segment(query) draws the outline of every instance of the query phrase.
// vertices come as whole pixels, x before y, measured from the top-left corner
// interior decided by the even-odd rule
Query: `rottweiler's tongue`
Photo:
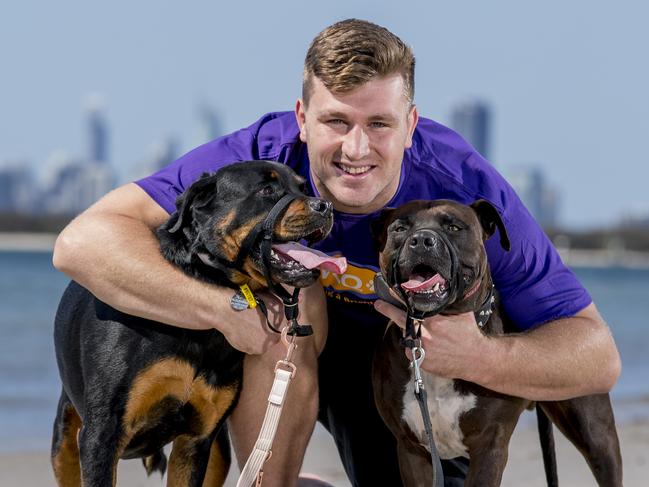
[[[432,288],[438,283],[441,285],[445,284],[446,281],[438,274],[436,274],[428,279],[424,279],[424,277],[419,275],[415,275],[411,276],[410,280],[401,284],[401,287],[409,291],[424,291]]]
[[[282,244],[275,244],[271,246],[275,251],[288,256],[299,263],[307,269],[312,269],[317,268],[321,270],[328,270],[337,274],[341,274],[345,272],[347,267],[347,260],[343,257],[332,257],[320,251],[306,247],[296,242],[289,242]]]

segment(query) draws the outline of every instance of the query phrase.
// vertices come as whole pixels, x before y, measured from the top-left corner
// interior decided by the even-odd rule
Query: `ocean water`
[[[0,252],[0,452],[28,450],[48,450],[55,410],[60,390],[60,384],[53,351],[52,324],[58,301],[69,279],[52,268],[50,253]],[[623,421],[639,417],[649,418],[649,271],[618,268],[581,268],[574,270],[590,292],[599,309],[611,328],[622,357],[623,373],[612,393],[617,420]]]

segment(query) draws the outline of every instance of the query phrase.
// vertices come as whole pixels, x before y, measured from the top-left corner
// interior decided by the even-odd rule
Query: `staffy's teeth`
[[[436,283],[433,289],[433,291],[437,292],[438,290],[439,292],[440,287],[440,283]]]

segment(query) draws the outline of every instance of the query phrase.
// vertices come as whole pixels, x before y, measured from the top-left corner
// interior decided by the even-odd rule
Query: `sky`
[[[490,103],[492,110],[491,162],[506,176],[515,166],[537,164],[560,193],[561,223],[576,228],[615,224],[625,214],[649,211],[649,158],[644,150],[649,138],[649,1],[547,0],[543,2],[403,0],[396,2],[337,0],[318,2],[293,0],[222,2],[215,1],[115,0],[110,2],[25,0],[0,4],[0,164],[28,162],[41,174],[56,163],[55,153],[82,157],[87,151],[84,113],[89,99],[101,99],[110,125],[110,161],[125,178],[152,153],[153,147],[169,134],[177,138],[185,151],[198,144],[198,105],[205,103],[217,110],[224,133],[249,125],[267,111],[292,110],[301,88],[302,63],[309,43],[318,32],[335,21],[350,17],[365,18],[388,28],[413,47],[417,61],[415,100],[420,114],[449,125],[453,105],[474,97]]]

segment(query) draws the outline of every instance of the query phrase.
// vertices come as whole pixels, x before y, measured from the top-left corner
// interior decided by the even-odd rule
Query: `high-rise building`
[[[28,169],[28,165],[23,163],[12,163],[0,168],[0,211],[10,212],[27,213],[31,212],[34,208],[35,186],[31,171]]]
[[[43,199],[43,211],[52,214],[78,214],[90,206],[115,186],[114,176],[108,166],[100,163],[81,160],[69,159],[57,169]]]
[[[135,165],[134,169],[131,174],[132,179],[136,180],[149,175],[167,166],[179,157],[179,153],[177,140],[169,135],[152,145],[149,155],[144,161]]]
[[[197,137],[195,145],[201,145],[222,135],[222,129],[220,121],[216,111],[207,103],[201,103],[198,107],[198,124]]]
[[[490,109],[487,103],[479,100],[470,100],[458,104],[453,107],[451,115],[451,127],[466,139],[485,159],[490,160],[490,122],[491,116]]]
[[[96,95],[90,97],[87,102],[88,158],[89,161],[101,164],[108,164],[108,128],[101,100]]]
[[[551,187],[547,181],[544,173],[540,167],[535,165],[519,165],[510,169],[508,176],[508,180],[528,210],[542,227],[547,228],[557,227],[558,222],[558,212],[560,195],[556,188]]]

